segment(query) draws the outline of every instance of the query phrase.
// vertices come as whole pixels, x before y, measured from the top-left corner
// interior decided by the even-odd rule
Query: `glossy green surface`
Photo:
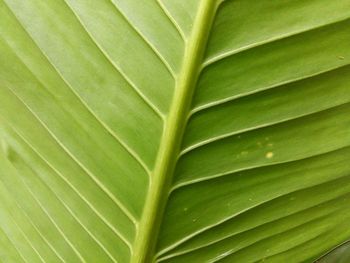
[[[350,238],[350,0],[225,0],[194,0],[188,1],[166,0],[0,0],[0,262],[128,263],[277,262],[313,262]],[[346,262],[347,250],[339,247],[319,262]]]

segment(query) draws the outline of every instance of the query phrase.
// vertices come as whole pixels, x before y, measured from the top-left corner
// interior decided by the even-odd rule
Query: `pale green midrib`
[[[155,260],[154,253],[160,226],[164,210],[168,196],[175,167],[179,154],[183,135],[192,99],[193,94],[201,67],[203,55],[206,45],[208,36],[216,10],[219,4],[218,0],[201,0],[190,37],[186,43],[185,52],[181,70],[176,81],[176,86],[174,95],[168,116],[165,122],[164,131],[162,136],[154,170],[152,174],[149,188],[142,217],[137,227],[137,232],[131,258],[131,263],[149,263]]]

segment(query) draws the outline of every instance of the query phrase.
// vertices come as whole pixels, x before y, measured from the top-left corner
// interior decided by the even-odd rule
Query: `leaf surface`
[[[228,0],[224,1],[204,0],[183,1],[167,0],[136,1],[132,0],[0,0],[0,262],[102,262],[140,263],[164,262],[312,262],[350,238],[349,218],[350,176],[350,0],[270,1]]]

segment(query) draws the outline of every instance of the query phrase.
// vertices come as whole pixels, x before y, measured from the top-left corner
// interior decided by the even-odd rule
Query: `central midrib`
[[[140,222],[137,227],[137,231],[131,259],[131,263],[149,263],[154,261],[154,253],[163,214],[169,193],[176,163],[179,155],[181,144],[194,91],[202,63],[203,55],[207,42],[208,36],[219,1],[215,0],[201,0],[190,37],[186,43],[184,56],[181,70],[176,80],[176,85],[174,95],[168,116],[166,120],[154,170],[152,173],[148,192],[143,213]]]

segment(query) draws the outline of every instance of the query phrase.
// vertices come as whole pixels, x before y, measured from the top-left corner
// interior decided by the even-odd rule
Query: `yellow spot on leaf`
[[[271,159],[274,155],[274,153],[272,152],[267,152],[266,154],[266,158]]]

